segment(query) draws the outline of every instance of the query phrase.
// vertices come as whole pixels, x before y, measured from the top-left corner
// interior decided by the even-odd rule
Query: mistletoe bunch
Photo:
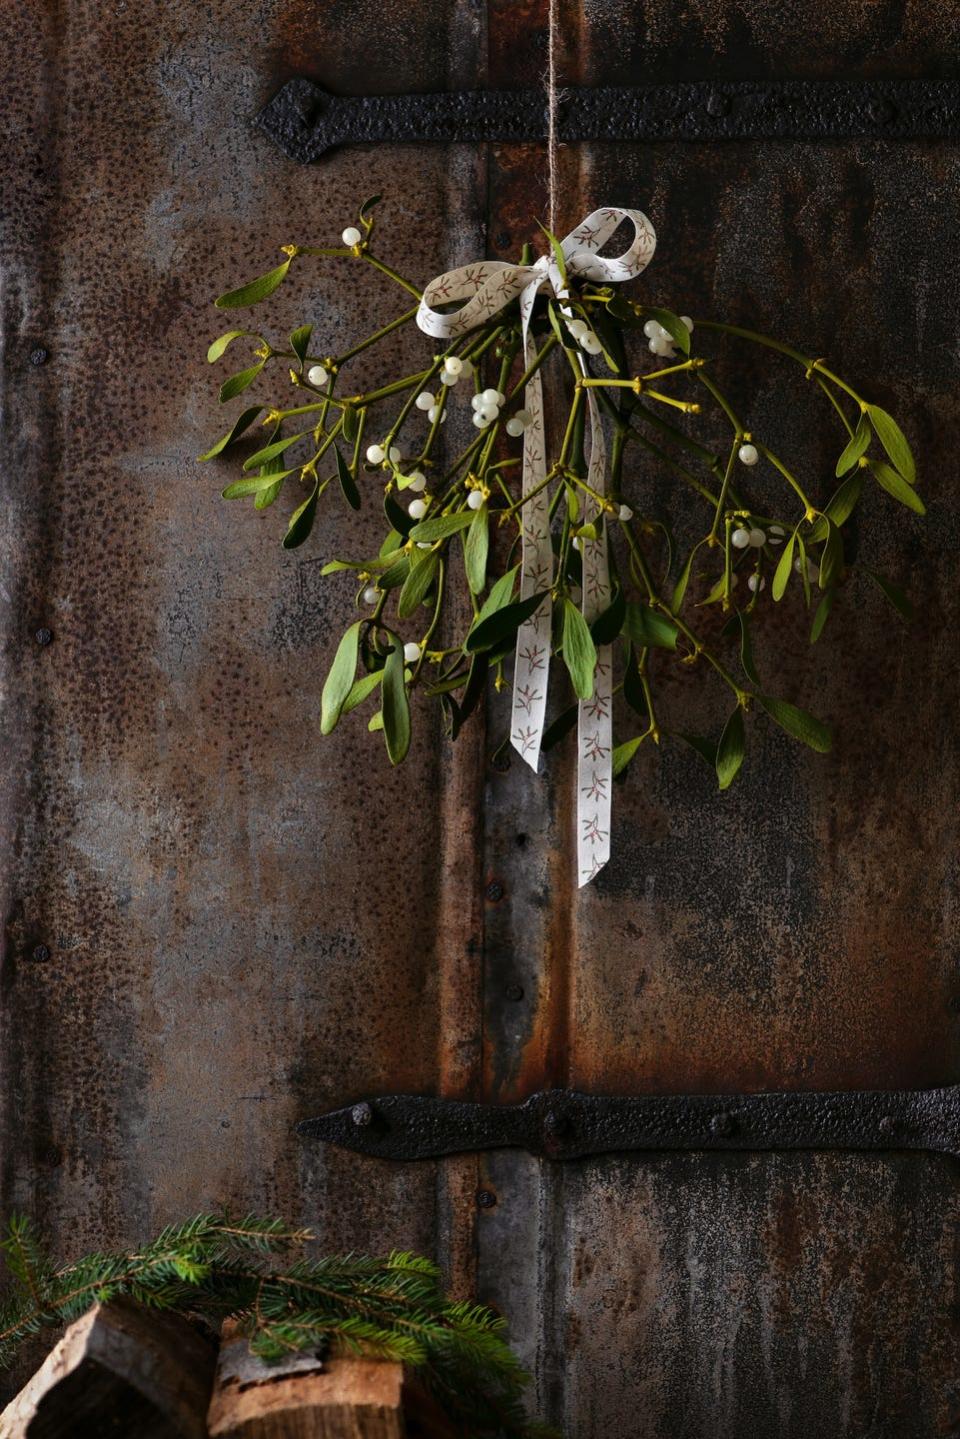
[[[63,1266],[52,1263],[29,1220],[15,1215],[0,1246],[16,1290],[0,1310],[0,1363],[9,1364],[24,1338],[44,1328],[72,1322],[94,1305],[123,1297],[218,1326],[231,1317],[255,1354],[270,1363],[303,1350],[395,1360],[411,1367],[461,1431],[490,1439],[546,1439],[553,1431],[526,1419],[522,1399],[528,1379],[506,1342],[504,1321],[483,1306],[451,1302],[443,1293],[435,1264],[407,1252],[380,1259],[354,1255],[308,1259],[300,1253],[314,1235],[273,1218],[203,1214],[165,1229],[141,1250],[90,1254]]]
[[[409,749],[413,690],[439,701],[452,736],[478,706],[490,677],[500,690],[518,631],[549,593],[553,601],[552,653],[561,657],[579,700],[592,697],[599,646],[614,644],[618,656],[614,694],[621,694],[630,729],[613,751],[613,773],[623,772],[644,741],[662,739],[656,696],[661,666],[702,663],[730,693],[733,708],[718,740],[676,731],[715,767],[721,790],[735,779],[745,755],[744,713],[756,704],[792,736],[820,752],[831,748],[829,729],[809,713],[763,691],[753,659],[751,622],[759,606],[794,598],[811,612],[810,642],[817,641],[854,567],[866,572],[905,619],[911,610],[900,588],[845,555],[844,530],[866,493],[877,488],[912,512],[923,514],[911,449],[897,421],[819,360],[787,344],[738,326],[688,317],[629,298],[584,273],[566,273],[564,251],[549,237],[568,296],[537,296],[525,362],[516,300],[437,351],[424,335],[424,361],[414,370],[359,393],[347,383],[350,362],[417,317],[417,303],[337,356],[318,351],[307,323],[281,344],[251,330],[231,330],[211,344],[207,359],[217,362],[237,340],[254,340],[254,362],[223,382],[219,398],[225,403],[273,375],[293,389],[295,404],[252,404],[201,459],[210,460],[246,438],[257,420],[266,432],[222,494],[266,510],[289,485],[298,493],[282,544],[291,549],[306,542],[331,487],[353,508],[382,507],[384,531],[363,557],[331,557],[322,572],[354,575],[359,616],[341,638],[322,695],[321,730],[329,734],[343,716],[370,701],[369,730],[382,730],[391,762],[400,763]],[[752,433],[743,409],[722,390],[702,340],[720,336],[777,352],[821,393],[839,433],[834,475],[802,474],[773,447],[773,437]],[[220,309],[243,309],[264,300],[311,256],[351,259],[381,271],[417,301],[422,291],[373,253],[374,198],[334,247],[286,246],[283,264],[216,301]],[[569,374],[562,424],[541,485],[524,495],[518,479],[531,416],[523,398],[528,381],[551,360]],[[548,499],[555,564],[550,590],[520,594],[518,555],[526,509],[542,490]],[[670,514],[649,512],[649,473],[654,464],[703,503],[698,531],[680,537]],[[581,613],[581,545],[605,542],[612,575],[612,600],[590,624]],[[611,435],[609,491],[601,495],[588,483],[587,391],[596,397]],[[559,712],[542,739],[544,749],[557,742],[576,721],[576,701]],[[443,428],[453,414],[460,445],[449,443]],[[645,484],[632,462],[643,457]]]

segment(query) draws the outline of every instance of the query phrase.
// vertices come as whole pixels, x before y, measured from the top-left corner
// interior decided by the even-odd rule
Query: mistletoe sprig
[[[412,1368],[461,1432],[493,1439],[548,1439],[555,1431],[527,1419],[522,1401],[528,1379],[506,1341],[504,1321],[482,1305],[452,1301],[444,1295],[436,1265],[414,1254],[395,1252],[382,1259],[362,1256],[305,1257],[301,1251],[314,1238],[310,1230],[252,1214],[238,1220],[227,1214],[202,1214],[166,1228],[142,1249],[91,1253],[63,1266],[52,1262],[29,1219],[15,1215],[0,1246],[16,1291],[0,1309],[0,1363],[10,1365],[21,1342],[41,1329],[71,1323],[96,1304],[122,1298],[201,1320],[217,1329],[225,1318],[233,1319],[254,1353],[270,1364],[299,1351],[395,1360]]]
[[[322,572],[354,574],[359,615],[340,640],[322,695],[321,730],[326,734],[367,700],[374,708],[367,728],[382,731],[390,761],[400,763],[409,751],[413,690],[439,701],[453,737],[482,699],[489,677],[500,690],[518,630],[550,592],[553,602],[552,653],[562,657],[578,699],[592,697],[598,646],[615,643],[619,658],[615,693],[622,693],[633,731],[613,751],[613,773],[622,773],[646,740],[659,743],[663,734],[655,697],[663,666],[701,664],[729,693],[734,706],[718,740],[674,731],[714,766],[721,790],[730,786],[746,754],[744,713],[757,705],[794,738],[823,753],[832,745],[829,729],[811,714],[763,690],[754,660],[751,624],[759,606],[791,597],[812,612],[810,641],[817,641],[854,570],[867,574],[904,619],[911,607],[899,587],[845,555],[844,530],[866,494],[876,488],[916,514],[924,514],[911,447],[896,420],[816,357],[741,326],[677,315],[565,270],[563,251],[550,235],[569,298],[537,297],[531,323],[532,349],[523,363],[519,309],[515,301],[404,374],[359,393],[347,385],[350,362],[417,317],[416,303],[337,356],[317,352],[309,323],[278,346],[258,332],[234,329],[213,342],[207,356],[214,363],[241,338],[255,341],[254,362],[224,382],[219,399],[228,402],[273,373],[294,389],[295,405],[252,404],[201,459],[210,460],[243,439],[257,420],[267,432],[222,494],[266,510],[289,484],[299,493],[282,545],[297,548],[312,534],[325,492],[334,486],[352,509],[382,504],[387,533],[363,558],[331,558]],[[710,354],[693,353],[703,337],[726,337],[782,356],[821,393],[839,438],[834,475],[809,474],[777,452],[773,436],[751,432],[746,408],[721,390]],[[335,247],[286,246],[281,266],[216,300],[221,309],[245,308],[264,300],[310,257],[341,258],[372,266],[418,301],[422,291],[373,253],[374,197]],[[532,417],[524,405],[524,386],[551,359],[568,368],[570,383],[561,440],[536,491],[521,494],[521,449]],[[518,553],[526,509],[540,489],[547,492],[555,562],[550,589],[520,598]],[[670,516],[645,512],[643,480],[655,464],[703,505],[702,529],[680,540]],[[614,585],[612,602],[589,626],[580,611],[580,544],[606,536]],[[585,397],[592,389],[612,432],[609,494],[599,495],[587,481]],[[459,448],[442,443],[444,425],[459,406],[476,431]],[[576,722],[577,703],[565,707],[544,734],[543,748],[554,745]],[[646,340],[644,365],[633,358],[637,341]]]

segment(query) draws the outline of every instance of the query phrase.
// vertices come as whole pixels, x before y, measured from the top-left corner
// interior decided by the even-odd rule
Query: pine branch
[[[43,1328],[71,1322],[95,1304],[123,1297],[215,1323],[232,1317],[256,1354],[269,1363],[301,1350],[389,1359],[412,1367],[458,1427],[479,1439],[545,1439],[552,1431],[527,1419],[522,1398],[529,1379],[507,1344],[504,1321],[480,1304],[449,1301],[441,1288],[439,1269],[432,1261],[404,1251],[380,1258],[354,1254],[306,1259],[294,1254],[313,1238],[311,1231],[252,1214],[237,1220],[226,1214],[202,1214],[166,1228],[141,1250],[125,1253],[92,1253],[59,1268],[51,1264],[30,1221],[15,1215],[0,1246],[16,1285],[16,1293],[0,1310],[0,1364],[9,1364],[20,1342]]]

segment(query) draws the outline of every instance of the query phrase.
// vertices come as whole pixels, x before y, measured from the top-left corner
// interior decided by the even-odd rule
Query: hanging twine
[[[556,124],[558,97],[556,62],[558,24],[558,0],[549,0],[547,94],[548,184],[548,226],[552,234],[556,234],[557,147]]]

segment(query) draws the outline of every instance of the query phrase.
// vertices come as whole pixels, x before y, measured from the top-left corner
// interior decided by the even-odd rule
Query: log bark
[[[206,1439],[205,1416],[214,1373],[215,1350],[190,1323],[179,1317],[120,1301],[96,1307],[70,1326],[35,1375],[0,1415],[0,1439],[102,1439],[109,1435],[136,1435],[138,1439]]]
[[[246,1350],[246,1340],[226,1341],[223,1346],[208,1416],[209,1439],[408,1439],[403,1414],[403,1371],[400,1365],[369,1360],[333,1359],[311,1372],[290,1372],[253,1362],[232,1352],[237,1344]]]

